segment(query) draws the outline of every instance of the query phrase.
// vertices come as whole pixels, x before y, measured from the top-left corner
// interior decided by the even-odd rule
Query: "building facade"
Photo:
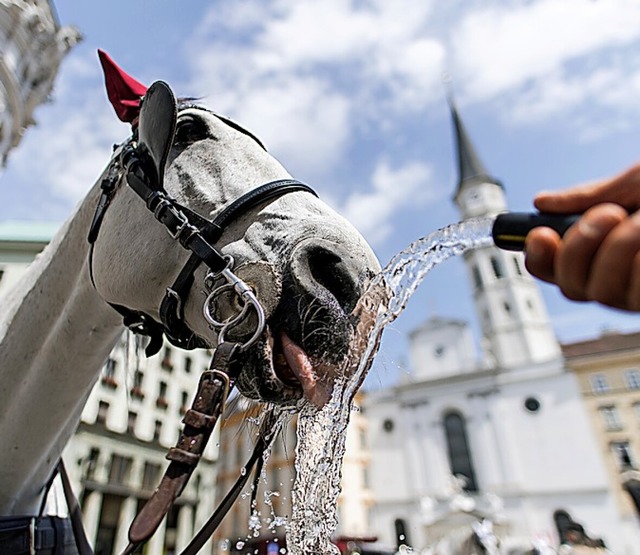
[[[27,128],[34,123],[33,114],[37,106],[49,100],[60,64],[65,55],[81,38],[80,32],[72,27],[60,25],[52,0],[0,0],[0,157],[4,165],[11,149],[18,146]]]
[[[557,546],[563,538],[566,522],[572,519],[583,525],[590,536],[603,538],[616,554],[631,554],[640,543],[638,531],[625,527],[618,502],[612,494],[603,455],[593,434],[577,378],[565,364],[537,285],[525,271],[522,255],[489,247],[466,252],[464,260],[469,274],[473,298],[482,333],[482,350],[477,355],[467,323],[443,318],[432,318],[410,335],[411,375],[405,383],[367,398],[364,408],[368,421],[371,458],[370,476],[375,502],[371,515],[372,528],[390,542],[399,529],[405,530],[410,544],[420,549],[457,534],[471,532],[471,522],[487,518],[495,523],[505,546],[532,547],[535,540]],[[507,209],[503,185],[488,173],[478,156],[453,103],[451,108],[458,153],[459,180],[454,198],[463,219],[492,216]]]
[[[627,472],[640,470],[640,333],[627,333],[607,332],[597,338],[563,345],[562,349],[568,366],[576,375],[598,444],[599,451],[604,461],[618,508],[627,526],[632,529],[638,527],[638,509],[623,486]]]
[[[137,338],[125,332],[103,367],[84,408],[80,425],[63,453],[65,464],[81,506],[88,539],[94,545],[96,554],[117,555],[126,547],[129,524],[155,489],[167,466],[166,453],[177,441],[184,413],[190,406],[202,371],[207,369],[211,353],[204,350],[184,351],[166,344],[159,354],[147,359]],[[217,452],[217,440],[213,436],[187,487],[170,513],[144,550],[146,555],[176,554],[189,543],[194,534],[207,520],[214,508]],[[34,257],[46,246],[56,226],[27,222],[5,222],[0,225],[0,299],[19,282],[22,274]],[[52,513],[67,514],[62,495],[51,495],[49,506]],[[202,553],[212,552],[210,542]]]

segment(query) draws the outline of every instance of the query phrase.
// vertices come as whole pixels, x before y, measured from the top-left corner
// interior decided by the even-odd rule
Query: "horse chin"
[[[320,361],[310,356],[284,332],[267,328],[264,338],[255,346],[239,357],[238,363],[242,368],[237,381],[238,388],[243,395],[250,398],[282,405],[296,405],[303,398],[320,409],[327,403],[331,396],[336,369],[335,365]]]

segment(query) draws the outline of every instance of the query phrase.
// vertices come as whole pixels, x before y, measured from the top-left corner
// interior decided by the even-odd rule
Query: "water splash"
[[[360,324],[350,350],[351,354],[340,373],[344,377],[336,381],[330,401],[320,411],[308,404],[302,405],[298,420],[298,443],[296,449],[296,480],[292,493],[293,509],[289,524],[287,542],[290,555],[327,554],[339,554],[338,548],[329,541],[337,527],[336,509],[340,490],[342,460],[345,452],[346,432],[355,394],[371,365],[385,327],[399,316],[416,290],[433,267],[452,256],[461,254],[468,250],[492,246],[491,231],[494,218],[479,218],[446,227],[415,242],[394,257],[371,284],[354,311],[360,318]]]

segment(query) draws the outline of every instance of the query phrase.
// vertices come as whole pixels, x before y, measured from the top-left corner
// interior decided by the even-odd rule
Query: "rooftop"
[[[589,355],[609,353],[640,348],[640,332],[625,333],[615,332],[607,332],[596,338],[561,345],[562,351],[565,357],[569,358]]]
[[[0,242],[23,242],[27,243],[31,242],[48,243],[59,228],[60,224],[56,222],[18,221],[13,221],[9,220],[0,222]]]

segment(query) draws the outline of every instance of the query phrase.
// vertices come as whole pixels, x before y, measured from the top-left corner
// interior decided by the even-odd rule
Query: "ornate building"
[[[640,467],[640,333],[627,333],[607,332],[597,338],[563,345],[562,349],[568,366],[577,376],[601,455],[604,460],[618,507],[627,525],[631,528],[637,528],[640,507],[636,507],[627,491],[623,487],[627,475],[636,475]]]
[[[81,38],[80,33],[73,27],[61,26],[52,2],[48,0],[0,0],[0,156],[4,165],[11,149],[18,146],[27,128],[34,123],[33,114],[36,107],[49,99],[60,64],[64,56]]]
[[[371,516],[372,529],[390,542],[399,529],[404,531],[409,543],[419,550],[461,530],[470,535],[472,522],[487,518],[493,521],[506,549],[515,545],[531,548],[533,539],[558,546],[570,518],[580,522],[591,536],[602,537],[617,555],[631,554],[640,541],[637,530],[624,525],[611,490],[602,455],[596,442],[575,375],[566,366],[536,283],[525,271],[521,254],[490,247],[469,251],[464,258],[470,278],[472,295],[482,331],[482,351],[478,357],[467,322],[433,317],[410,335],[411,375],[400,385],[368,397],[363,409],[368,421],[371,456],[370,477],[375,503]],[[458,156],[459,180],[454,198],[462,217],[491,216],[507,209],[503,185],[489,174],[476,153],[455,107],[451,106]]]

